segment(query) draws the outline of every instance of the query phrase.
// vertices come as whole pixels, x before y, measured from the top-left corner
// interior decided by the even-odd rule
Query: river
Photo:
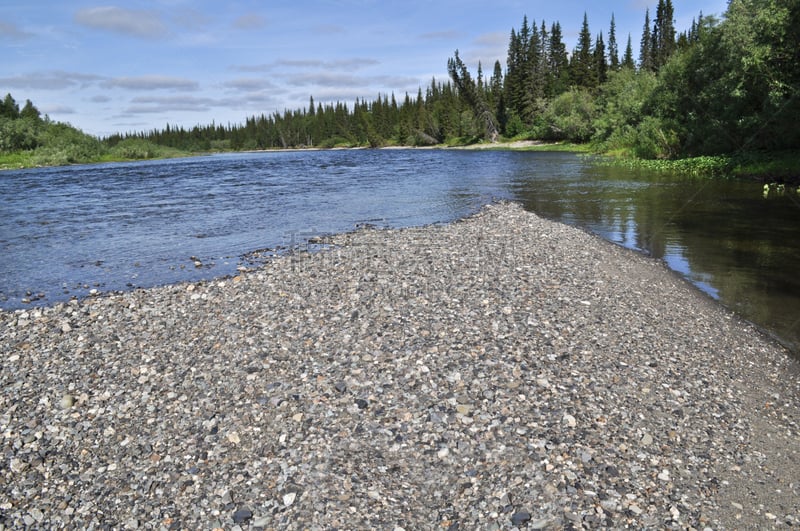
[[[800,196],[792,190],[763,196],[760,183],[679,177],[661,173],[595,165],[589,158],[567,153],[410,149],[273,152],[230,154],[181,159],[8,171],[0,172],[0,308],[11,309],[48,304],[97,291],[115,291],[230,275],[249,262],[248,252],[277,253],[314,235],[348,231],[361,224],[400,227],[447,222],[473,213],[493,199],[513,199],[542,216],[585,228],[615,243],[658,258],[710,296],[773,334],[797,353],[800,349]]]

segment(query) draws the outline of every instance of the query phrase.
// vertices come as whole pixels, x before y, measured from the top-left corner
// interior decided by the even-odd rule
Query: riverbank
[[[593,527],[745,529],[800,525],[800,375],[786,351],[655,262],[571,227],[547,221],[512,204],[500,204],[453,224],[400,230],[365,230],[333,237],[331,251],[278,258],[259,269],[231,278],[116,294],[29,311],[0,312],[0,436],[6,466],[0,470],[0,527],[234,528],[440,528],[483,529]]]

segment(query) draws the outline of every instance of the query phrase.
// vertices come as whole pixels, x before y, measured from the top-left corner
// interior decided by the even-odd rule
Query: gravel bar
[[[44,308],[0,312],[0,529],[408,529],[744,529],[800,526],[800,370],[784,348],[653,260],[576,229],[538,217],[514,203],[497,203],[458,223],[397,230],[367,228],[328,238],[325,252],[289,254],[230,278],[97,296]]]

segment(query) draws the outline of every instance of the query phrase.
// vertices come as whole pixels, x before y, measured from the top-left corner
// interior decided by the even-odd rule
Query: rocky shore
[[[453,224],[400,230],[363,230],[333,237],[326,252],[286,256],[233,278],[101,296],[50,307],[0,313],[0,529],[462,529],[743,529],[800,526],[800,373],[784,349],[668,271],[663,265],[573,228],[541,219],[513,204],[496,204]]]

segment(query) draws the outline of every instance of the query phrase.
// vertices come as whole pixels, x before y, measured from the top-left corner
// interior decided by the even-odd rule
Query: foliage
[[[590,139],[594,131],[593,124],[596,114],[596,109],[594,101],[589,91],[585,89],[573,89],[555,98],[544,113],[544,129],[541,133],[541,137],[548,140],[566,140],[572,142],[585,142]]]
[[[61,123],[53,123],[48,126],[43,133],[41,146],[36,149],[33,155],[33,160],[36,165],[60,165],[93,161],[98,159],[104,151],[104,147],[99,140],[94,137],[87,135],[67,124]]]
[[[624,68],[616,72],[611,73],[607,82],[601,86],[595,101],[598,108],[598,114],[593,124],[594,130],[592,140],[598,150],[603,151],[611,151],[628,148],[632,148],[637,144],[639,133],[638,128],[645,116],[645,105],[656,86],[656,76],[649,72],[637,72],[628,68]]]

